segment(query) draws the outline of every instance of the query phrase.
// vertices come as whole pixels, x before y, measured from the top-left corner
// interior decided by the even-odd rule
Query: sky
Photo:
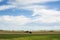
[[[0,30],[60,30],[60,0],[0,0]]]

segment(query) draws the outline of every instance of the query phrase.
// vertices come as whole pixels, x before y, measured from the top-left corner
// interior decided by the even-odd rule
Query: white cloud
[[[39,3],[43,3],[48,2],[57,1],[59,0],[16,0],[15,4],[23,5],[28,4]]]
[[[0,21],[11,22],[11,23],[16,23],[17,24],[17,23],[22,25],[33,22],[35,23],[36,22],[40,23],[41,21],[42,23],[52,23],[52,22],[60,22],[60,16],[57,16],[60,15],[60,11],[57,11],[58,10],[46,9],[45,7],[42,6],[32,6],[25,9],[33,9],[32,11],[33,11],[33,13],[32,16],[34,16],[36,19],[29,18],[25,16],[0,16]],[[39,16],[36,16],[36,15],[39,15]],[[36,16],[36,17],[35,16]]]
[[[0,6],[0,10],[4,10],[16,7],[12,5],[2,5],[4,6]]]
[[[2,28],[4,28],[8,26],[8,27],[11,27],[10,29],[14,29],[15,28],[15,29],[18,29],[18,28],[21,29],[21,27],[20,26],[23,26],[22,29],[23,29],[23,27],[29,28],[30,26],[28,26],[24,24],[28,24],[33,22],[34,23],[37,22],[37,24],[34,25],[34,27],[33,26],[31,26],[31,29],[34,30],[35,29],[36,30],[36,28],[37,28],[37,30],[40,29],[41,27],[38,26],[38,28],[37,28],[37,25],[36,28],[35,28],[35,25],[39,24],[39,23],[55,23],[55,22],[60,22],[60,11],[57,11],[57,10],[52,10],[52,9],[51,10],[50,9],[46,9],[46,6],[42,6],[41,4],[39,7],[38,5],[31,5],[35,3],[46,3],[46,2],[58,1],[58,0],[16,0],[14,1],[14,0],[11,0],[8,3],[10,3],[11,5],[3,5],[3,6],[0,6],[0,10],[6,10],[6,9],[10,9],[10,8],[17,8],[17,9],[26,9],[26,10],[32,10],[33,12],[32,16],[34,16],[33,20],[32,18],[28,18],[29,17],[23,16],[22,14],[21,16],[9,16],[9,15],[0,16],[0,23],[2,24],[2,26],[0,25]],[[36,16],[36,15],[39,15],[39,16]],[[45,27],[42,28],[45,29]],[[26,30],[25,28],[24,30]],[[30,29],[28,29],[29,31]],[[49,28],[46,28],[49,29]],[[21,6],[21,5],[23,5]],[[1,23],[1,22],[3,22]],[[4,23],[6,23],[4,24]],[[13,24],[15,24],[13,25]],[[17,27],[19,27],[17,28]],[[3,23],[3,24],[2,23]],[[6,24],[6,25],[5,25]],[[9,25],[8,24],[9,24]],[[33,25],[33,24],[32,24]],[[42,25],[43,25],[43,24]],[[25,26],[24,25],[25,25]],[[27,26],[27,27],[26,26]],[[33,28],[32,27],[33,27]],[[8,28],[7,28],[8,29]]]
[[[60,15],[60,11],[53,10],[47,9],[34,9],[34,12],[32,16],[39,15],[41,16],[37,16],[35,20],[34,21],[34,22],[38,22],[49,23],[56,22],[60,22],[60,16],[56,16],[59,15]]]
[[[59,0],[14,0],[16,1],[11,0],[9,1],[12,5],[8,5],[0,6],[0,10],[3,10],[11,8],[16,8],[14,7],[22,9],[21,8],[23,9],[30,10],[31,10],[35,13],[32,14],[32,16],[38,15],[42,15],[38,17],[35,18],[38,18],[31,21],[32,20],[24,16],[15,16],[17,17],[9,16],[2,16],[3,18],[2,19],[5,21],[13,22],[18,22],[19,23],[20,22],[22,24],[26,23],[34,21],[33,22],[37,21],[40,22],[56,22],[58,19],[58,23],[60,19],[59,20],[60,16],[55,17],[57,16],[55,15],[60,15],[60,11],[53,10],[47,9],[46,10],[46,6],[39,5],[41,6],[36,5],[24,5],[26,4],[41,3],[40,2],[44,3],[45,2],[57,1]],[[25,6],[20,7],[19,5],[23,5]],[[11,2],[12,2],[13,3],[11,3]],[[0,19],[1,20],[1,17]],[[15,20],[16,21],[14,21],[14,20]],[[23,22],[24,22],[25,23],[23,23]]]
[[[3,0],[0,0],[1,3]]]
[[[41,8],[36,8],[35,7],[34,12],[32,16],[34,16],[38,14],[40,14],[41,16],[41,14],[49,16],[50,15],[59,15],[60,13],[60,11],[55,10],[51,9]]]
[[[36,5],[32,5],[35,3],[43,3],[55,1],[60,1],[58,0],[11,0],[7,3],[9,3],[15,6],[15,8],[22,9],[30,9],[28,10],[35,8],[36,7],[40,7],[41,5],[40,6]]]
[[[9,2],[8,3],[16,5],[24,5],[37,3],[44,3],[49,2],[58,1],[60,0],[9,0]]]
[[[21,8],[21,5],[24,5],[22,7],[26,8],[25,7],[29,7],[29,5],[35,4],[34,3],[44,3],[44,2],[58,1],[58,0],[9,0],[9,2],[8,3],[12,5],[4,5],[4,6],[0,6],[0,10],[10,9],[10,8]],[[31,8],[32,6],[30,6]],[[28,5],[28,6],[27,5]],[[24,7],[25,6],[25,7]]]
[[[23,25],[31,22],[31,19],[24,16],[23,15],[19,16],[12,16],[7,15],[3,16],[0,16],[0,22],[6,22],[16,24]]]
[[[41,6],[37,5],[26,5],[28,6],[18,7],[16,8],[28,10],[32,10],[32,11],[37,8],[37,9],[41,9],[46,8],[46,6],[40,5]]]

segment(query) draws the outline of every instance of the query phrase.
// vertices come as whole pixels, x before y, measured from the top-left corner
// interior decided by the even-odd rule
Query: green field
[[[60,34],[0,34],[0,40],[60,40]]]

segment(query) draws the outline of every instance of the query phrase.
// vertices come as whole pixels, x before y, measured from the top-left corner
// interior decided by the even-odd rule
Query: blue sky
[[[6,30],[60,30],[60,0],[0,0],[0,29],[3,30],[1,29]]]

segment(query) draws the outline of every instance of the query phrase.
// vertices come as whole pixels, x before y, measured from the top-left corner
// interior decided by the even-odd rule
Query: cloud
[[[17,7],[18,10],[18,8],[21,9],[30,10],[34,11],[33,10],[37,8],[37,9],[41,9],[46,8],[46,6],[40,5],[41,6],[37,5],[25,5],[27,6]]]
[[[60,11],[49,9],[34,9],[34,12],[32,16],[41,15],[39,16],[37,16],[35,20],[33,21],[37,22],[50,23],[56,22],[60,22],[60,18],[59,20],[60,16],[57,15],[60,15]]]
[[[34,9],[33,17],[34,16],[38,14],[41,14],[49,16],[50,15],[57,15],[58,14],[59,16],[60,12],[60,11],[55,10],[51,9],[41,9],[35,8],[37,9]]]
[[[0,6],[0,12],[1,10],[11,9],[11,8],[16,8],[16,6],[12,4],[13,3],[12,0],[10,0],[12,3],[7,2],[8,5],[2,5]],[[0,0],[1,3],[3,0]],[[9,1],[9,0],[8,0]]]
[[[41,24],[42,26],[44,26],[43,29],[45,28],[45,26],[53,26],[53,25],[56,25],[54,23],[57,23],[60,26],[60,23],[59,22],[60,22],[60,11],[54,10],[53,9],[47,9],[47,7],[45,5],[34,5],[35,3],[42,3],[42,4],[47,2],[52,2],[53,1],[54,2],[54,1],[58,1],[58,0],[9,0],[9,2],[8,2],[10,5],[3,5],[3,6],[0,6],[0,12],[1,10],[6,10],[6,9],[16,8],[16,9],[24,9],[24,10],[30,10],[34,12],[32,13],[31,18],[29,18],[23,15],[20,15],[20,16],[9,16],[9,15],[3,15],[3,16],[0,16],[0,23],[2,23],[0,24],[1,27],[3,28],[4,27],[6,26],[6,27],[8,26],[8,27],[11,27],[10,29],[15,28],[16,29],[17,28],[18,29],[19,28],[20,30],[21,26],[24,26],[22,27],[23,30],[23,27],[30,28],[31,27],[31,29],[36,29],[37,28],[37,29],[40,29]],[[46,27],[48,29],[49,27],[48,28]],[[6,23],[4,24],[4,23]],[[30,24],[30,23],[32,23]],[[37,23],[35,24],[35,23]],[[7,24],[5,25],[5,24]],[[27,24],[29,24],[27,25]],[[31,25],[31,24],[33,24]],[[38,28],[37,27],[38,26]],[[2,25],[1,24],[2,24]],[[43,25],[44,24],[44,25]],[[39,25],[39,26],[38,26]],[[27,26],[27,27],[26,26]],[[34,26],[34,27],[33,27]],[[17,28],[18,27],[18,28]],[[32,27],[33,27],[33,28]],[[36,27],[36,28],[35,28]],[[29,29],[28,30],[29,30]]]
[[[52,2],[52,1],[58,1],[58,0],[16,0],[14,1],[14,0],[10,0],[9,2],[10,2],[11,5],[4,5],[4,6],[0,6],[0,10],[10,9],[9,8],[25,9],[25,10],[32,10],[33,12],[32,16],[36,16],[36,19],[32,20],[33,22],[57,22],[57,21],[60,22],[60,21],[59,21],[60,19],[59,18],[60,18],[60,16],[57,16],[57,15],[60,15],[60,11],[57,11],[57,10],[47,9],[46,6],[40,5],[40,6],[39,5],[25,5],[25,4],[33,4],[33,3],[39,3],[42,2],[43,4],[44,2]],[[11,21],[11,22],[13,21],[13,22],[22,22],[23,23],[23,22],[26,23],[30,21],[30,23],[32,18],[31,19],[28,18],[27,17],[24,16],[24,17],[21,17],[21,16],[16,16],[16,17],[13,17],[13,16],[3,16],[4,21]],[[19,5],[23,5],[24,4],[24,6],[19,6]],[[21,20],[25,20],[25,21],[21,21]],[[36,15],[39,15],[39,16],[36,16]],[[16,17],[18,17],[16,18]],[[26,17],[24,18],[24,17]],[[11,2],[12,2],[12,3]],[[4,17],[5,17],[5,18]],[[0,19],[1,19],[1,18]],[[21,19],[20,18],[21,18]],[[15,20],[15,21],[14,21]]]
[[[33,11],[32,16],[34,18],[29,18],[25,16],[8,16],[10,15],[6,16],[8,15],[2,16],[0,16],[0,20],[2,21],[2,20],[6,22],[17,23],[22,25],[25,24],[34,22],[35,24],[37,21],[38,25],[40,23],[51,23],[60,22],[60,18],[59,20],[60,16],[60,11],[55,10],[51,9],[46,9],[46,7],[44,6],[29,6],[31,7],[28,6],[24,8],[23,6],[22,8],[27,10],[30,9]],[[38,16],[37,17],[37,15],[38,15]]]
[[[1,3],[3,0],[0,0]]]
[[[7,15],[3,16],[0,16],[0,22],[3,22],[15,24],[23,25],[31,22],[31,19],[24,16],[23,15],[19,16],[12,16]]]
[[[43,3],[55,1],[59,1],[57,0],[16,0],[15,3],[16,4],[23,5],[28,4],[39,3]]]
[[[20,9],[21,7],[25,7],[23,8],[28,7],[33,7],[31,5],[35,6],[32,4],[37,3],[43,3],[55,1],[60,1],[58,0],[9,0],[7,3],[10,5],[6,5],[0,6],[0,10],[3,10],[12,8],[16,8]]]
[[[0,11],[3,10],[14,8],[16,7],[12,5],[2,5],[4,6],[0,6]]]

